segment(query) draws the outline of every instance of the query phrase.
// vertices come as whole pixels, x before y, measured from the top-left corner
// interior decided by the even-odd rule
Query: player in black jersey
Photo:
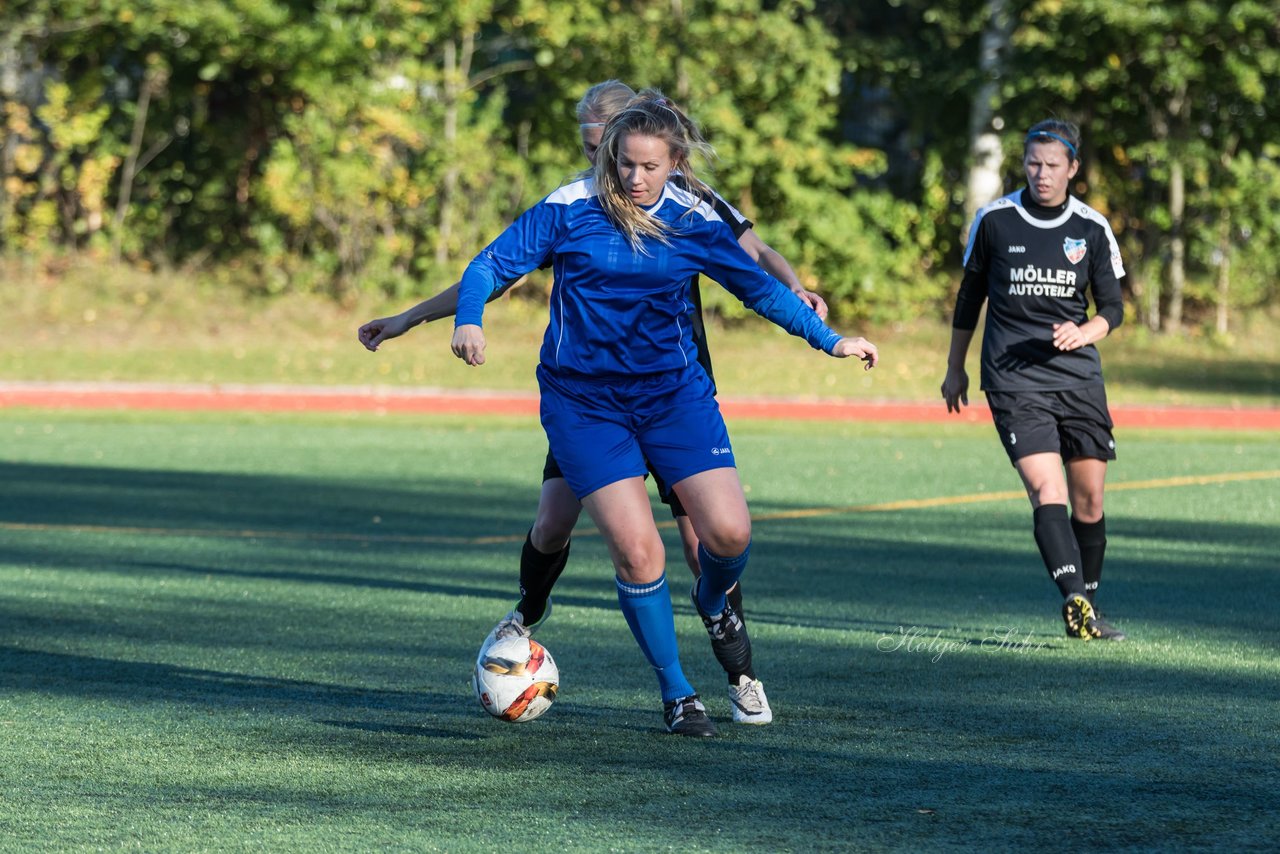
[[[583,508],[567,484],[553,456],[548,451],[536,517],[520,553],[520,601],[492,630],[482,645],[482,650],[499,637],[532,634],[550,612],[550,594],[568,559],[572,533]],[[741,587],[736,584],[728,593],[730,619],[717,622],[700,613],[718,660],[726,672],[734,722],[767,725],[773,716],[762,684],[753,668],[743,612]],[[715,193],[707,201],[732,229],[741,246],[763,269],[788,286],[823,319],[828,308],[820,296],[803,288],[790,264],[756,234],[752,222]],[[584,155],[593,163],[606,121],[638,96],[621,81],[611,80],[591,86],[576,106]],[[359,329],[359,339],[370,350],[420,324],[454,315],[457,302],[457,284],[398,315],[368,322]],[[698,538],[677,495],[655,475],[659,494],[671,511],[681,535],[685,559],[696,578],[699,574]],[[702,315],[698,279],[690,282],[689,300],[694,307],[691,320],[700,363],[714,381]],[[672,183],[680,183],[680,176],[672,175]]]
[[[979,210],[966,246],[964,275],[957,298],[947,370],[941,391],[949,412],[968,404],[965,360],[984,299],[988,303],[981,358],[981,383],[1006,452],[1022,479],[1033,509],[1034,536],[1049,574],[1063,596],[1062,614],[1069,637],[1123,640],[1124,634],[1101,618],[1093,603],[1098,589],[1106,544],[1103,496],[1107,462],[1117,457],[1096,343],[1123,322],[1120,280],[1125,274],[1116,241],[1104,216],[1070,195],[1068,185],[1079,169],[1079,129],[1071,123],[1048,119],[1031,127],[1023,146],[1027,186]],[[1092,292],[1096,311],[1089,317],[1087,289]]]

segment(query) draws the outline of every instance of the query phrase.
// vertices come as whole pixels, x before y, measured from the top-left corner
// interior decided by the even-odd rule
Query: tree
[[[1150,327],[1180,330],[1189,277],[1187,264],[1232,254],[1222,240],[1236,231],[1220,224],[1235,203],[1230,187],[1237,150],[1264,158],[1262,145],[1279,131],[1280,92],[1261,83],[1280,70],[1280,28],[1272,6],[1248,0],[1226,4],[1196,0],[1130,0],[1122,4],[1090,0],[1065,5],[1052,0],[1040,0],[1030,8],[1016,36],[1019,85],[1006,93],[1011,108],[1026,112],[1034,102],[1068,105],[1091,139],[1089,153],[1099,164],[1089,188],[1102,209],[1113,212],[1137,273],[1133,285],[1140,312]],[[1256,189],[1271,195],[1275,189],[1264,185]],[[1269,204],[1280,204],[1280,197],[1269,195]]]

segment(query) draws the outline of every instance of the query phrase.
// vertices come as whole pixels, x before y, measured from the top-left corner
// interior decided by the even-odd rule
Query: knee
[[[1103,517],[1103,495],[1099,492],[1075,497],[1072,503],[1072,515],[1082,523],[1091,524],[1096,522]]]
[[[564,525],[562,520],[545,520],[540,518],[534,522],[534,527],[529,532],[529,540],[540,553],[551,554],[564,551],[573,530],[573,525]]]
[[[1068,497],[1064,489],[1056,484],[1046,484],[1028,492],[1034,508],[1055,504],[1068,505]]]
[[[741,520],[732,524],[719,526],[701,539],[704,547],[714,555],[727,558],[735,557],[746,551],[751,541],[751,528],[749,520]]]
[[[581,505],[575,501],[569,493],[569,500],[554,493],[544,492],[538,506],[536,517],[530,533],[530,541],[537,550],[546,554],[558,552],[564,549],[568,543],[581,511]]]
[[[619,578],[628,583],[644,583],[658,580],[665,568],[665,553],[660,539],[655,541],[644,538],[614,543],[612,550],[615,570]]]

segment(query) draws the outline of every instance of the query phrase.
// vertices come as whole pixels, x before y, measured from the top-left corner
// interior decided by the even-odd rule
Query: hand
[[[1069,321],[1065,323],[1053,325],[1053,346],[1062,351],[1069,351],[1078,349],[1090,343],[1088,336],[1076,323]]]
[[[401,314],[391,317],[378,319],[367,322],[358,329],[358,336],[360,341],[370,352],[376,352],[381,343],[404,334],[411,327]]]
[[[464,324],[456,327],[452,339],[451,346],[452,352],[470,366],[479,366],[485,363],[484,352],[486,345],[485,337],[482,329],[479,325],[469,324]]]
[[[850,356],[856,356],[864,362],[864,370],[870,370],[878,364],[878,352],[876,347],[864,338],[860,337],[853,338],[843,337],[836,344],[830,354],[840,359]]]
[[[941,387],[941,393],[947,405],[948,412],[961,412],[961,405],[968,405],[967,391],[969,384],[969,379],[966,371],[962,368],[955,368],[949,367]]]
[[[809,291],[802,288],[793,291],[798,297],[816,313],[819,318],[825,320],[828,314],[828,306],[820,295],[815,292]]]

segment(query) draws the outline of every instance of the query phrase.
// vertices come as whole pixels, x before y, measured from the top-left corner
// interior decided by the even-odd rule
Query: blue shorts
[[[580,500],[604,486],[631,477],[644,477],[648,469],[646,459],[666,484],[675,484],[701,471],[736,466],[728,434],[704,368],[695,364],[679,373],[607,378],[566,377],[539,366],[537,371],[541,392],[541,419],[553,456],[573,492]]]

